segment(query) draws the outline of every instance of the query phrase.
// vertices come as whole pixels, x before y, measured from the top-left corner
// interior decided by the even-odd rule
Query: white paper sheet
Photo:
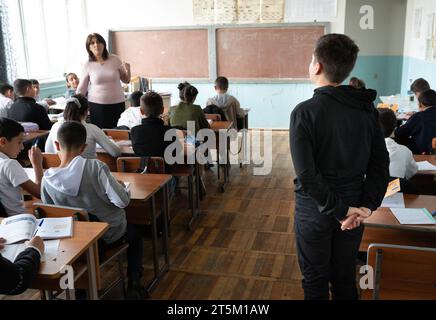
[[[391,208],[392,212],[396,218],[401,224],[416,225],[431,225],[436,224],[435,220],[428,211],[427,209],[421,208],[423,209],[401,208]]]
[[[403,193],[398,192],[384,199],[380,207],[393,208],[405,208],[405,205]]]
[[[421,162],[417,162],[418,167],[418,171],[436,171],[436,166],[431,164],[431,163],[427,161],[423,161]]]
[[[60,240],[48,240],[44,242],[44,253],[42,257],[41,261],[52,261],[57,257]],[[28,247],[25,245],[27,244],[22,243],[16,244],[8,245],[2,250],[0,252],[4,258],[8,259],[9,261],[14,262],[17,256]]]

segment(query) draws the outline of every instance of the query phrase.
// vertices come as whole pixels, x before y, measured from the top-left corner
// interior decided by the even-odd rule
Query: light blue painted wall
[[[401,93],[405,96],[410,88],[411,83],[416,79],[421,77],[427,80],[432,88],[436,88],[436,63],[427,62],[427,61],[420,59],[408,57],[404,57],[403,68],[402,82]]]
[[[255,84],[242,83],[234,84],[231,83],[229,93],[238,98],[242,107],[251,109],[249,117],[249,124],[251,128],[289,129],[289,116],[294,107],[299,103],[310,98],[313,94],[313,85],[306,83],[294,83],[272,84],[259,83]],[[401,83],[403,63],[403,57],[363,56],[358,59],[353,75],[361,78],[366,82],[368,87],[376,89],[380,95],[389,95],[401,92]],[[196,103],[204,107],[207,99],[215,94],[213,87],[213,83],[193,83],[199,91]],[[46,86],[42,85],[41,97],[64,95],[65,91],[65,85],[63,81]],[[172,104],[178,103],[178,94],[177,83],[160,83],[154,82],[153,89],[160,92],[172,92]]]

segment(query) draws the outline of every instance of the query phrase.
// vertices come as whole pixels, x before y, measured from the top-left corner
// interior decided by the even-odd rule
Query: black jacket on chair
[[[50,120],[44,107],[36,103],[35,99],[28,97],[20,97],[12,104],[8,113],[9,118],[13,119],[19,122],[32,122],[38,124],[40,130],[50,130],[52,126],[52,122]]]
[[[432,150],[432,139],[436,137],[436,105],[421,112],[416,113],[403,125],[396,130],[395,135],[398,140],[408,146],[414,154],[420,154],[424,153],[429,154]]]
[[[320,214],[330,216],[338,220],[343,220],[349,207],[366,207],[372,210],[377,209],[384,198],[389,178],[389,156],[378,120],[378,112],[372,104],[376,97],[376,90],[360,90],[347,86],[325,86],[315,90],[313,98],[299,104],[291,114],[290,129],[290,145],[296,176],[296,192],[309,197],[315,202]],[[348,203],[346,199],[360,199],[355,203]]]
[[[17,256],[14,264],[0,255],[0,294],[16,295],[21,293],[28,289],[35,278],[38,272],[40,264],[40,255],[34,248],[28,248]]]

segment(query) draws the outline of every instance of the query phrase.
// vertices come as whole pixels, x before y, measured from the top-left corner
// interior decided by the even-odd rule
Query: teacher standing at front
[[[100,34],[94,33],[87,36],[86,47],[89,57],[83,68],[83,72],[80,84],[77,90],[78,94],[87,95],[90,108],[90,116],[91,122],[101,128],[115,128],[121,114],[125,109],[125,100],[123,90],[120,82],[129,83],[131,75],[129,64],[121,61],[117,56],[109,53],[106,46],[106,42]]]

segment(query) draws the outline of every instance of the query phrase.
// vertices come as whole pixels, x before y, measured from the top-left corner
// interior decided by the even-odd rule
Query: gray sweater
[[[42,183],[41,197],[44,203],[58,205],[83,208],[103,222],[107,222],[110,226],[107,232],[103,236],[103,240],[109,244],[119,239],[125,233],[127,224],[124,208],[130,203],[130,194],[128,190],[119,183],[111,174],[107,165],[100,161],[95,159],[88,159],[78,156],[72,160],[68,167],[64,168],[52,168],[46,171],[43,178]]]

